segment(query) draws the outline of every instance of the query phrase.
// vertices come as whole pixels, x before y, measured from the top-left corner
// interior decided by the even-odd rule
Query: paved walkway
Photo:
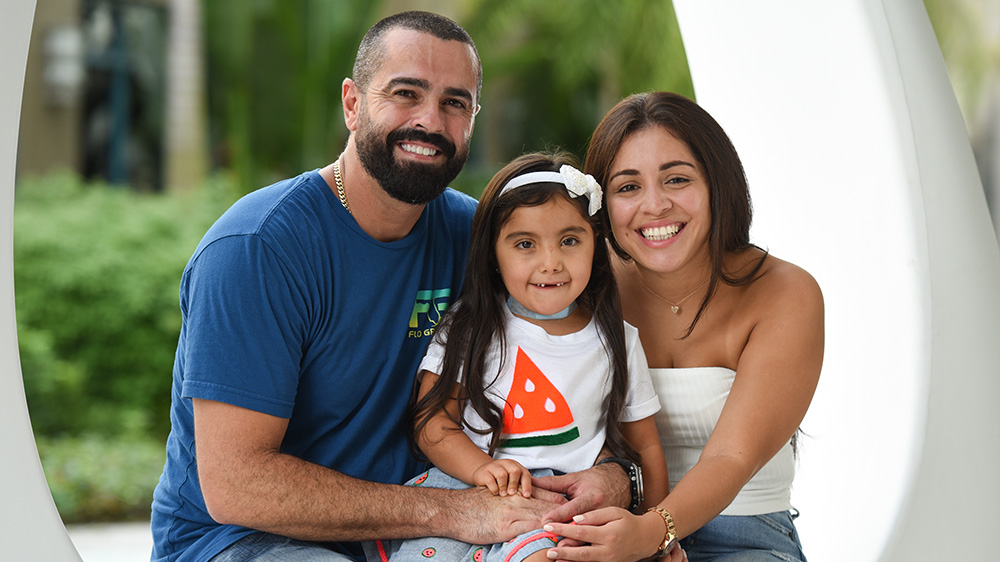
[[[148,521],[136,523],[120,523],[68,525],[67,530],[83,561],[84,562],[132,562],[149,561],[151,552],[152,540]]]

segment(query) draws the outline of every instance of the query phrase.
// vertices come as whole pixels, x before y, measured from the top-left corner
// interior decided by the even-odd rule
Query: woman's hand
[[[648,513],[638,517],[621,508],[604,508],[574,517],[572,524],[550,523],[544,526],[545,530],[575,541],[576,545],[570,546],[563,543],[547,552],[548,558],[562,561],[585,562],[593,561],[612,562],[632,562],[650,557],[656,552],[663,540],[666,530],[662,519],[657,513]],[[680,562],[686,560],[686,553],[677,546],[661,561]]]

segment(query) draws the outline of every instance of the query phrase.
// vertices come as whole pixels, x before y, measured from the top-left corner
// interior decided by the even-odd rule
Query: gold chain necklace
[[[710,278],[706,280],[690,293],[675,303],[655,292],[644,282],[641,272],[640,272],[637,267],[636,272],[641,285],[649,292],[653,295],[669,304],[671,311],[675,314],[680,314],[681,309],[680,305],[685,301],[692,296],[707,284]]]
[[[348,212],[352,214],[346,195],[342,178],[340,164],[340,158],[338,155],[338,159],[333,164],[333,168],[338,197],[342,205]]]

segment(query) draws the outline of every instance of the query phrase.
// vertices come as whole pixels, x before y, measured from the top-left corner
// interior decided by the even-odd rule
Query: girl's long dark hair
[[[501,229],[517,207],[542,205],[554,197],[564,197],[576,205],[595,231],[595,252],[590,280],[577,302],[581,307],[591,311],[609,358],[611,383],[611,391],[605,399],[606,447],[615,455],[638,462],[638,456],[625,440],[619,422],[625,403],[628,386],[628,369],[621,306],[604,234],[597,215],[588,217],[586,197],[571,198],[561,183],[542,183],[520,187],[500,196],[500,189],[513,177],[536,171],[558,171],[563,164],[573,165],[571,157],[562,153],[548,154],[530,153],[513,160],[494,176],[484,191],[473,220],[470,249],[464,286],[457,304],[449,309],[439,327],[438,337],[446,333],[445,355],[438,380],[424,397],[411,403],[410,443],[418,457],[417,439],[429,420],[451,403],[454,386],[461,380],[461,392],[458,399],[459,419],[451,419],[460,427],[465,427],[463,412],[468,405],[486,422],[489,428],[478,433],[491,435],[488,454],[493,455],[500,446],[503,436],[503,409],[489,399],[486,390],[495,383],[503,367],[502,358],[506,356],[504,311],[508,294],[498,270],[495,245]],[[487,358],[498,349],[502,361],[497,371],[487,372]]]
[[[746,285],[755,279],[767,256],[767,251],[747,274],[736,276],[724,270],[723,262],[727,252],[739,253],[757,247],[750,242],[749,231],[752,219],[752,205],[745,173],[737,153],[728,136],[716,120],[696,103],[678,94],[667,92],[649,92],[626,97],[608,112],[592,134],[585,162],[585,171],[603,185],[607,180],[611,166],[622,145],[631,135],[651,127],[663,127],[687,145],[702,167],[708,183],[711,219],[709,245],[712,270],[707,293],[684,337],[690,335],[706,308],[720,281],[735,286]],[[605,206],[598,214],[609,234],[608,238],[615,252],[624,259],[631,259],[610,233],[610,217]]]

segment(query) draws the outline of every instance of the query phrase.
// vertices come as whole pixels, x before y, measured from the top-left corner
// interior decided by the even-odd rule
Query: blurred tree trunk
[[[168,190],[188,190],[198,187],[204,182],[208,167],[206,105],[204,76],[201,9],[198,0],[170,0],[169,9],[170,17],[168,41],[168,66],[166,106],[166,185]]]

